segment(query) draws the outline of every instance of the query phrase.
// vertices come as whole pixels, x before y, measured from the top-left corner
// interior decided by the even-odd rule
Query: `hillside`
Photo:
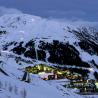
[[[14,14],[10,15],[5,15],[0,17],[0,67],[1,69],[2,67],[9,76],[4,75],[0,73],[0,82],[1,87],[0,92],[3,94],[0,94],[0,98],[8,98],[7,96],[11,96],[9,98],[14,98],[22,96],[24,98],[24,92],[27,92],[27,98],[35,97],[36,98],[55,98],[53,97],[62,98],[79,98],[80,96],[76,94],[74,94],[73,90],[71,94],[70,92],[71,90],[67,91],[67,88],[64,95],[58,90],[54,87],[53,87],[44,81],[38,78],[38,76],[32,75],[31,74],[32,83],[30,84],[25,83],[20,81],[19,78],[21,78],[23,74],[23,73],[20,69],[28,66],[32,66],[36,64],[40,64],[42,63],[47,65],[48,66],[64,67],[64,68],[69,70],[72,72],[78,73],[82,75],[82,77],[86,77],[90,79],[94,79],[97,80],[98,70],[98,38],[96,37],[97,32],[91,32],[91,30],[85,28],[77,29],[81,26],[77,23],[75,25],[73,24],[68,25],[68,23],[60,22],[53,20],[44,19],[36,16],[33,16],[24,14],[16,15],[18,14]],[[22,94],[16,94],[15,96],[11,94],[11,92],[15,93],[17,93],[17,89],[13,92],[12,89],[16,89],[18,88],[19,90]],[[82,23],[81,25],[85,27],[90,23]],[[19,61],[17,63],[17,59],[18,57]],[[94,23],[93,26],[97,26]]]

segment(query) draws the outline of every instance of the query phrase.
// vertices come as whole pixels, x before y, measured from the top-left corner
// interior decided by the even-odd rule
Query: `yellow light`
[[[61,74],[63,73],[58,71],[57,74]]]
[[[44,67],[44,71],[48,70],[46,69],[48,68]]]
[[[40,66],[38,64],[38,68],[40,71]]]
[[[95,83],[95,84],[98,89],[98,82]]]
[[[37,74],[42,75],[46,73],[44,72],[41,72]]]

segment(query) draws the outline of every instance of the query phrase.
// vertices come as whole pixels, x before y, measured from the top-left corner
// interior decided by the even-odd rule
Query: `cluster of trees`
[[[98,74],[95,70],[94,75],[96,80],[97,79],[98,81]]]
[[[0,29],[0,35],[8,33],[5,31],[1,31]]]
[[[89,67],[89,64],[85,62],[83,62],[79,56],[79,52],[74,46],[69,44],[70,43],[60,42],[57,40],[53,40],[53,42],[51,43],[46,42],[42,41],[39,42],[38,49],[35,50],[35,42],[32,40],[31,40],[23,46],[23,42],[21,42],[12,49],[13,52],[19,55],[23,55],[22,54],[26,57],[33,58],[31,59],[36,59],[36,55],[38,56],[38,60],[40,60],[45,61],[46,59],[46,51],[48,51],[50,56],[47,58],[48,60],[48,62],[64,65],[64,64],[67,65],[65,64],[70,65],[74,65],[82,67]],[[37,55],[36,53],[37,51]]]
[[[50,58],[49,56],[48,61],[54,63],[63,65],[61,64],[65,65],[63,64],[67,65],[65,64],[69,65],[73,65],[80,66],[89,67],[89,63],[88,65],[85,61],[84,63],[79,56],[79,51],[73,46],[68,43],[60,42],[56,40],[52,40],[54,41],[51,43],[41,41],[39,45],[39,47],[41,50],[48,51],[50,55]]]
[[[82,49],[87,52],[91,54],[91,55],[94,54],[98,55],[98,33],[97,29],[96,29],[93,27],[82,27],[75,29],[77,30],[73,29],[72,29],[68,27],[68,32],[75,34],[76,36],[80,41],[79,43],[78,43],[81,48]]]
[[[0,87],[1,91],[2,89],[11,93],[15,94],[15,96],[21,96],[21,98],[27,98],[27,92],[25,88],[24,88],[20,90],[20,88],[15,85],[11,85],[13,84],[7,82],[7,81],[4,82],[0,81]],[[10,96],[9,95],[9,97],[10,97]]]

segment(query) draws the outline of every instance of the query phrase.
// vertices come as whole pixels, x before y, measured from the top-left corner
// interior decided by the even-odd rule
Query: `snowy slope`
[[[98,24],[96,23],[84,22],[78,21],[80,22],[74,22],[72,23],[68,21],[64,22],[61,22],[56,20],[52,20],[44,19],[40,17],[30,15],[22,14],[8,14],[10,15],[5,15],[1,17],[0,18],[0,31],[6,31],[6,34],[0,34],[0,51],[1,55],[0,57],[0,61],[3,61],[3,64],[0,64],[0,67],[4,69],[9,75],[11,77],[4,76],[1,72],[0,75],[0,82],[2,85],[0,88],[0,98],[18,98],[16,97],[22,98],[20,97],[27,98],[83,98],[72,91],[64,88],[62,87],[59,89],[57,89],[57,86],[59,85],[51,85],[48,83],[42,80],[37,76],[33,75],[31,75],[32,81],[32,83],[28,84],[24,82],[22,82],[18,79],[22,77],[23,73],[20,69],[25,67],[26,66],[31,66],[37,63],[44,63],[48,65],[53,65],[53,63],[48,62],[48,58],[50,57],[49,51],[45,50],[46,56],[45,61],[38,61],[38,57],[37,50],[39,50],[39,48],[38,46],[41,40],[42,41],[47,43],[53,43],[53,40],[57,40],[60,42],[67,42],[71,45],[75,47],[79,52],[79,57],[84,61],[88,63],[90,63],[90,62],[93,58],[97,65],[98,63],[98,55],[94,54],[95,55],[91,55],[86,52],[79,47],[74,44],[76,42],[80,42],[80,41],[74,34],[67,32],[66,27],[69,26],[74,29],[75,28],[83,25],[84,26],[95,26]],[[32,59],[24,57],[24,54],[20,55],[15,54],[10,50],[17,46],[22,42],[23,42],[22,46],[25,47],[26,44],[33,39],[35,44],[34,48],[36,53],[36,58],[33,60],[37,60],[34,63]],[[31,62],[31,64],[25,63],[23,61],[21,65],[20,65],[16,63],[15,58],[18,56],[24,59],[25,60],[30,60]],[[89,77],[91,78],[95,78],[93,75],[95,71],[98,72],[98,70],[93,64],[89,70],[90,72]],[[7,51],[3,50],[3,46],[6,44],[7,44],[11,43],[12,42],[15,44],[8,45]],[[23,96],[23,93],[26,92],[26,97]],[[60,89],[64,89],[63,91],[65,93],[61,93],[63,92]],[[79,69],[82,67],[78,66],[77,68]],[[12,87],[15,90],[11,91]],[[70,64],[68,67],[72,67]],[[29,50],[27,47],[26,51]],[[16,90],[17,88],[18,90],[18,91]]]
[[[38,98],[48,98],[52,97],[50,98],[56,98],[54,97],[59,98],[65,98],[58,92],[60,91],[56,91],[58,90],[54,87],[49,86],[48,84],[43,81],[39,80],[41,79],[36,79],[36,77],[32,76],[33,78],[31,79],[33,79],[31,84],[28,84],[24,82],[20,82],[19,80],[13,78],[7,77],[2,75],[2,76],[0,74],[0,82],[2,83],[3,87],[1,89],[3,93],[4,91],[4,95],[0,94],[0,98],[7,98],[7,96],[10,96],[11,98],[15,98],[19,97],[23,98],[25,97],[22,97],[22,94],[21,94],[24,89],[26,93],[26,97],[25,98],[33,98],[31,97]],[[12,87],[12,91],[11,92],[10,87]],[[17,92],[15,92],[15,89],[17,89]],[[5,93],[8,93],[6,96]],[[6,86],[5,88],[5,84],[6,82]],[[2,81],[1,79],[2,78]],[[18,94],[15,94],[16,93]]]
[[[22,68],[17,64],[14,62],[16,61],[11,58],[8,58],[6,61],[6,57],[5,59],[3,56],[2,61],[5,61],[5,63],[2,68],[3,68],[6,73],[8,73],[9,76],[6,76],[0,72],[0,98],[9,98],[7,97],[14,98],[33,98],[31,97],[36,98],[71,98],[69,97],[74,98],[78,98],[78,97],[82,98],[82,97],[78,95],[71,91],[71,94],[69,89],[69,91],[67,91],[67,90],[66,88],[64,92],[66,93],[61,92],[61,90],[60,90],[55,87],[55,85],[51,85],[45,81],[41,80],[37,75],[32,75],[32,74],[30,75],[31,79],[31,83],[28,84],[28,83],[21,81],[20,82],[20,78],[22,78],[23,74],[24,73],[20,70],[17,69]],[[12,63],[9,63],[10,62]]]
[[[19,43],[23,41],[23,45],[24,47],[25,43],[33,39],[34,40],[36,44],[35,45],[35,49],[38,49],[39,42],[42,41],[51,43],[53,40],[57,40],[61,42],[67,42],[71,45],[72,45],[79,51],[80,55],[79,55],[83,61],[88,61],[86,62],[90,62],[93,58],[98,65],[98,60],[96,55],[91,55],[86,52],[85,51],[80,49],[80,47],[74,45],[75,42],[79,42],[79,40],[75,35],[70,33],[67,30],[66,32],[66,27],[68,26],[72,28],[75,28],[81,26],[97,26],[97,24],[96,22],[92,23],[88,22],[80,22],[82,21],[74,22],[70,22],[68,21],[62,22],[54,20],[50,20],[41,18],[42,17],[35,16],[24,14],[9,14],[0,17],[0,30],[2,31],[6,31],[7,33],[3,35],[0,36],[0,43],[1,41],[0,47],[5,44],[7,43],[14,42],[19,42]],[[8,48],[8,52],[9,51],[14,47],[16,47],[12,45]],[[49,59],[49,55],[47,55],[48,57]]]
[[[81,21],[77,22],[69,22],[71,21],[60,22],[55,20],[51,20],[45,19],[35,16],[23,14],[18,14],[20,15],[14,14],[9,15],[11,14],[7,15],[5,15],[0,17],[0,30],[3,31],[7,31],[7,34],[2,37],[0,37],[0,41],[9,42],[14,41],[18,41],[18,42],[22,41],[26,42],[32,39],[36,39],[37,41],[35,42],[37,42],[42,39],[48,41],[46,42],[50,42],[54,40],[58,40],[63,42],[64,41],[69,41],[70,44],[74,44],[72,43],[79,41],[74,35],[69,33],[66,31],[66,27],[68,26],[72,28],[76,28],[80,26],[95,26],[98,24],[94,22],[95,23],[84,22],[82,23]],[[65,37],[66,35],[66,39]]]
[[[15,41],[19,41],[23,40],[24,41],[28,41],[32,38],[51,38],[47,41],[51,40],[55,40],[54,39],[62,41],[64,41],[64,35],[66,31],[65,28],[67,26],[71,26],[69,27],[75,28],[81,26],[89,26],[89,24],[91,24],[91,26],[96,26],[96,23],[94,23],[84,22],[80,24],[80,22],[68,22],[70,21],[60,22],[55,20],[51,20],[45,19],[35,16],[23,14],[18,14],[20,15],[14,14],[9,15],[11,14],[7,15],[5,15],[1,17],[0,18],[0,29],[2,30],[6,30],[8,33],[7,38],[6,36],[7,40],[6,38],[7,42],[9,39],[9,41],[13,40]],[[68,41],[69,41],[73,42],[77,40],[73,37],[72,36],[74,35],[67,34]],[[11,39],[8,38],[10,37]]]
[[[79,42],[80,41],[74,34],[70,33],[66,30],[67,25],[68,26],[75,29],[76,28],[82,26],[97,26],[97,23],[95,22],[89,23],[91,22],[85,22],[77,21],[79,22],[61,21],[62,22],[55,20],[43,19],[43,18],[36,16],[29,15],[25,14],[9,14],[0,17],[0,30],[2,31],[6,31],[7,33],[3,35],[0,36],[0,43],[1,41],[0,47],[1,47],[5,44],[12,42],[19,42],[17,43],[24,42],[23,45],[23,46],[29,41],[33,39],[35,42],[35,49],[38,49],[39,42],[42,41],[46,42],[51,43],[54,41],[52,40],[57,40],[61,42],[67,42],[71,45],[72,45],[78,50],[80,54],[79,55],[81,59],[82,60],[86,62],[90,62],[93,58],[97,65],[98,63],[98,56],[89,54],[83,50],[81,50],[79,46],[74,45],[75,42]],[[15,47],[15,45],[11,45],[8,47],[8,51],[9,51]],[[45,52],[47,57],[46,58],[46,62],[48,58],[49,58],[50,54],[46,51]]]

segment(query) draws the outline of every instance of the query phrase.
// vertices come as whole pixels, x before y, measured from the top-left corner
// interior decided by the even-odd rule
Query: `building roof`
[[[39,76],[42,78],[46,78],[50,75],[55,75],[52,73],[48,73],[42,72],[38,74],[40,75]]]

